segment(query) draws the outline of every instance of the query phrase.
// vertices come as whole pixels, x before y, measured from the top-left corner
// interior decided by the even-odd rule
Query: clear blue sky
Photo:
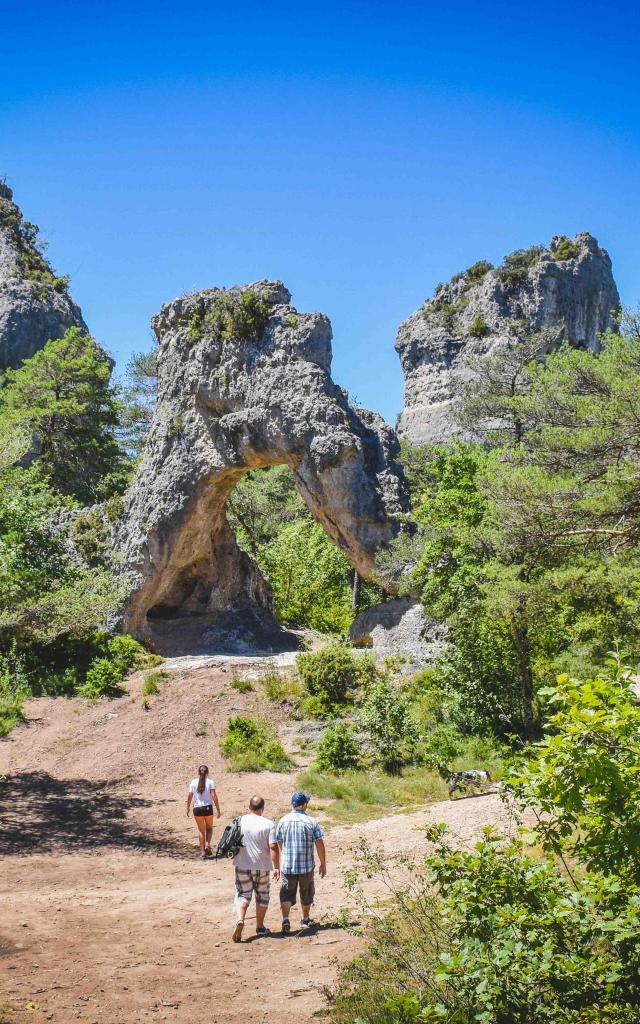
[[[336,2],[310,3],[125,2],[26,3],[2,3],[2,61],[0,65],[0,165],[28,218],[40,224],[56,269],[72,277],[72,289],[95,336],[123,363],[131,351],[148,347],[150,316],[167,300],[186,290],[271,277],[284,279],[298,308],[326,311],[334,327],[334,377],[363,403],[393,420],[401,405],[402,379],[393,345],[398,324],[430,294],[437,283],[482,257],[496,262],[514,248],[588,228],[610,252],[623,300],[634,306],[640,298],[640,18],[636,4],[554,3]]]

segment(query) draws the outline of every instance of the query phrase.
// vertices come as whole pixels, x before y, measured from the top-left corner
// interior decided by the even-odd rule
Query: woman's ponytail
[[[198,770],[199,777],[197,786],[197,790],[199,794],[203,793],[205,789],[205,785],[206,779],[208,772],[208,766],[204,765],[201,765]]]

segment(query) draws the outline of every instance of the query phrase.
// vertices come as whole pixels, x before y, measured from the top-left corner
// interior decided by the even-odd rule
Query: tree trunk
[[[361,587],[361,579],[357,570],[354,570],[352,589],[352,608],[356,613],[359,607]]]
[[[516,651],[518,673],[522,706],[523,729],[526,738],[531,739],[535,733],[534,698],[534,686],[528,630],[522,609],[518,619],[513,622],[513,633]]]

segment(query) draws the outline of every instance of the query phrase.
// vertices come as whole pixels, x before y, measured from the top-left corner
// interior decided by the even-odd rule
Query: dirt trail
[[[340,871],[349,861],[351,848],[361,834],[392,849],[419,849],[423,842],[414,825],[445,819],[463,843],[472,840],[487,823],[499,821],[502,807],[495,796],[431,805],[414,814],[395,815],[356,826],[329,829],[330,875],[318,884],[315,929],[306,934],[255,940],[251,910],[242,945],[231,944],[233,873],[231,865],[196,859],[196,828],[184,811],[186,785],[198,763],[206,761],[218,786],[223,815],[214,832],[214,843],[227,819],[242,810],[254,790],[264,793],[270,818],[284,812],[294,777],[266,773],[239,776],[226,773],[217,748],[228,715],[248,709],[256,697],[232,690],[230,665],[177,663],[147,712],[142,708],[140,676],[131,678],[125,698],[92,706],[62,699],[41,699],[27,704],[27,721],[0,745],[0,1021],[37,1024],[42,1021],[130,1024],[148,1019],[189,1024],[200,1014],[208,1021],[233,1024],[277,1014],[283,1023],[308,1020],[323,1006],[322,989],[335,976],[336,964],[353,954],[356,940],[332,922],[346,902]],[[278,927],[278,902],[273,898],[266,924]],[[250,667],[235,660],[235,671]]]

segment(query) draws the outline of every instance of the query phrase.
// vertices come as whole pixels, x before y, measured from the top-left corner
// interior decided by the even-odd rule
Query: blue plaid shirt
[[[283,874],[303,874],[313,871],[315,866],[314,851],[314,842],[323,839],[323,832],[318,822],[304,811],[293,810],[280,819],[275,831],[275,841],[281,846],[281,870]]]

